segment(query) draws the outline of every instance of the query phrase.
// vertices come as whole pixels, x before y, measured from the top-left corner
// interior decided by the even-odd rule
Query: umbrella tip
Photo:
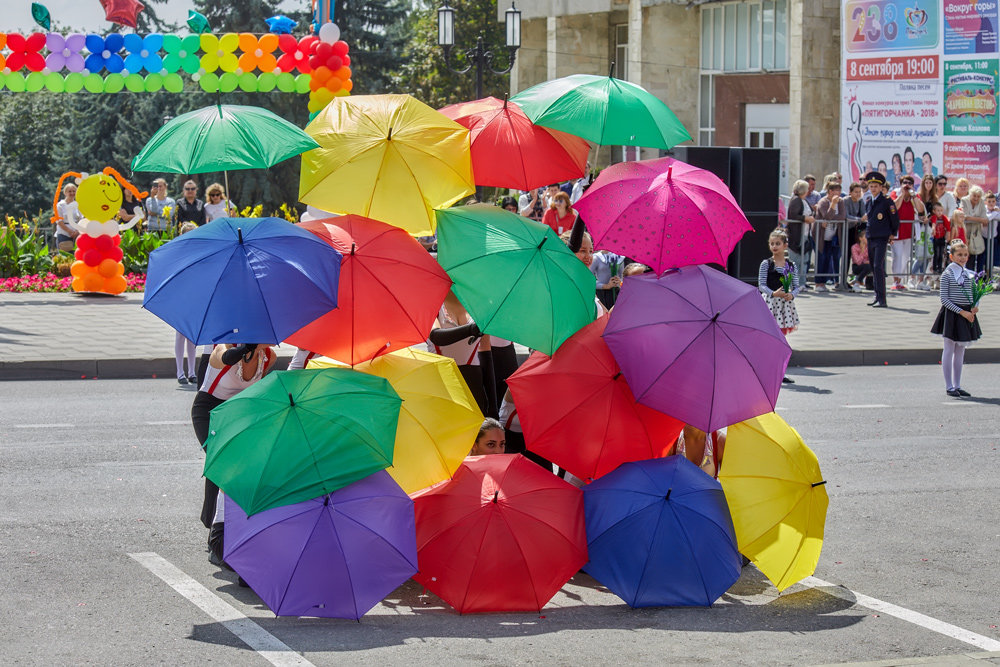
[[[540,250],[547,239],[547,235],[545,236],[543,236],[543,238],[539,244],[538,245],[536,249]]]
[[[328,506],[330,501],[330,496],[328,495],[327,494],[324,498],[324,506]]]
[[[504,95],[504,109],[508,109],[507,108],[509,97],[509,92],[505,92]]]
[[[492,502],[495,504],[498,503],[498,499],[499,491],[495,491],[494,497]]]
[[[672,492],[672,488],[669,488],[665,497],[665,500],[669,500],[670,496]]]
[[[616,381],[622,374],[622,373],[620,370],[613,376],[612,381]]]
[[[353,256],[355,254],[356,248],[356,244],[357,243],[353,242],[352,243],[350,254]]]
[[[392,127],[390,127],[388,131],[387,141],[391,141],[392,135]]]
[[[667,179],[668,180],[670,180],[672,175],[672,166],[670,166],[669,168],[668,166]]]
[[[826,480],[825,480],[818,482],[811,485],[814,488],[818,486],[824,485],[826,484]]]
[[[288,395],[290,403],[290,406],[294,408],[295,404],[293,397],[291,393],[288,394]]]
[[[611,61],[609,72],[609,78],[614,76],[613,75],[615,70],[615,61]]]
[[[238,242],[243,245],[243,240],[242,229],[238,227]]]
[[[718,319],[721,314],[721,312],[718,312],[712,317],[711,322],[715,323]]]

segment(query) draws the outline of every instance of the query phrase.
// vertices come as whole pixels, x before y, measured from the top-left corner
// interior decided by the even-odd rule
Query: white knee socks
[[[964,361],[965,345],[947,338],[943,338],[942,369],[947,390],[959,389],[961,386],[961,378]]]

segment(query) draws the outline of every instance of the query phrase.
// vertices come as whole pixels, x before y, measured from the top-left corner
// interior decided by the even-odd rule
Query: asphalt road
[[[1000,512],[996,502],[1000,392],[992,381],[1000,366],[968,366],[964,386],[982,399],[948,399],[937,366],[791,370],[797,383],[784,389],[778,411],[818,453],[831,498],[825,546],[813,587],[797,585],[780,595],[753,567],[712,609],[630,609],[586,576],[578,576],[539,614],[458,615],[410,581],[358,622],[274,617],[249,590],[236,587],[235,576],[210,566],[199,521],[201,457],[188,419],[192,393],[169,380],[95,380],[0,383],[0,660],[3,664],[228,665],[307,664],[427,664],[710,663],[798,665],[941,656],[1000,649]],[[259,641],[267,657],[248,647],[236,634]],[[176,589],[148,568],[165,568]]]

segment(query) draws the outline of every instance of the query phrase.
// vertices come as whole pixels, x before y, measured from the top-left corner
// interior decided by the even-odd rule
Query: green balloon
[[[311,112],[308,117],[308,119],[310,122],[316,118],[321,112],[322,111],[314,111],[316,112]]]
[[[26,78],[26,83],[25,90],[28,92],[37,92],[41,90],[45,87],[45,76],[39,72],[31,72]]]
[[[45,76],[45,87],[52,92],[64,92],[65,86],[65,81],[61,75],[57,73],[51,73]]]
[[[145,92],[145,81],[141,74],[129,74],[125,79],[125,88],[131,92]]]
[[[101,76],[95,73],[91,73],[84,77],[84,87],[88,92],[95,93],[100,93],[104,91],[104,82]]]
[[[144,90],[147,92],[155,92],[160,90],[163,86],[163,77],[157,73],[149,73],[144,80]]]
[[[311,74],[300,74],[295,79],[295,91],[300,94],[306,94],[310,92]]]
[[[111,73],[104,79],[104,93],[117,93],[123,90],[125,83],[125,77],[118,73]]]
[[[219,92],[219,77],[214,73],[207,73],[202,75],[199,81],[199,84],[204,91],[209,92]]]
[[[260,74],[257,78],[257,90],[260,92],[270,92],[275,88],[277,81],[276,75],[270,72]]]
[[[65,78],[64,90],[68,93],[76,93],[82,90],[84,86],[85,80],[84,76],[80,73],[70,73]]]
[[[4,89],[6,85],[6,75],[2,72],[0,72],[0,90]]]
[[[184,86],[184,82],[180,75],[175,73],[170,73],[163,77],[163,88],[172,93],[178,93],[183,91]]]
[[[256,76],[251,73],[245,73],[239,76],[239,88],[245,92],[256,92],[258,89],[258,81]]]
[[[13,92],[24,92],[25,88],[25,79],[22,73],[18,72],[13,72],[7,75],[7,88]]]
[[[294,92],[296,86],[295,77],[290,73],[283,73],[277,76],[277,87],[282,92]]]
[[[232,92],[238,88],[239,84],[239,78],[235,73],[227,72],[220,76],[220,82],[219,86],[221,91],[225,93]]]

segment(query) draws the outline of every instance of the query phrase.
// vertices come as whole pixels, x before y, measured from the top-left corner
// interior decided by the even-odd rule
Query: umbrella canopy
[[[230,496],[250,515],[275,507],[301,502],[334,491],[392,464],[395,434],[401,400],[386,380],[346,369],[275,371],[211,411],[209,438],[205,442],[206,456],[204,474]]]
[[[584,569],[632,607],[711,605],[740,578],[741,563],[725,496],[720,484],[682,456],[622,464],[620,468],[585,487],[584,496],[589,562]]]
[[[337,306],[340,254],[316,236],[278,218],[221,218],[162,245],[150,254],[143,306],[197,344],[226,343],[276,343]]]
[[[586,222],[596,247],[609,249],[647,264],[657,272],[692,264],[716,263],[724,265],[737,242],[752,227],[725,184],[714,174],[671,158],[615,164],[604,170],[574,207]]]
[[[360,216],[346,216],[306,222],[298,225],[323,239],[342,255],[337,309],[308,324],[287,339],[290,344],[354,365],[386,353],[423,342],[428,335],[452,282],[424,248],[402,229]]]
[[[731,510],[740,551],[756,565],[780,591],[814,573],[822,547],[826,514],[829,501],[816,455],[805,445],[798,433],[776,414],[771,413],[733,425],[728,429],[724,463],[719,477]]]
[[[519,93],[512,98],[534,123],[578,136],[601,145],[622,145],[669,149],[682,142],[691,140],[691,136],[668,106],[641,86],[609,76],[578,74],[540,83]]]
[[[556,463],[583,480],[596,479],[612,471],[624,462],[663,457],[668,452],[683,427],[681,422],[663,413],[637,403],[609,349],[602,338],[609,316],[605,315],[582,329],[565,341],[551,358],[536,351],[507,381],[514,400],[528,449]]]
[[[439,112],[470,129],[471,152],[473,173],[476,185],[513,188],[528,190],[580,177],[585,173],[590,146],[587,141],[576,136],[534,124],[515,103],[490,97],[475,101],[455,104],[442,108]]]
[[[311,500],[272,509],[248,517],[231,497],[226,496],[224,555],[227,561],[277,616],[311,616],[358,619],[417,571],[413,502],[382,470],[337,491]]]
[[[430,235],[434,229],[434,208],[446,207],[474,191],[468,129],[408,95],[371,95],[334,98],[305,129],[321,146],[303,156],[299,192],[300,201],[331,212],[360,214],[400,227],[415,235]]]
[[[564,340],[594,319],[596,279],[589,270],[547,226],[493,206],[480,204],[437,211],[439,229],[437,258],[454,282],[453,291],[475,320],[480,330],[552,354]]]
[[[773,411],[791,351],[772,314],[756,288],[706,266],[689,266],[668,273],[658,279],[653,276],[627,278],[603,336],[638,401],[706,432]]]
[[[316,142],[298,127],[269,111],[260,107],[218,104],[186,113],[176,117],[161,127],[132,161],[131,170],[138,172],[157,171],[171,173],[192,174],[232,170],[267,168],[301,153],[319,147]]]
[[[461,613],[501,611],[539,611],[587,561],[582,492],[519,454],[468,457],[452,479],[414,496],[420,573],[413,577]]]
[[[472,448],[484,418],[479,407],[452,359],[409,347],[356,366],[354,370],[386,378],[402,400],[395,440],[393,464],[387,471],[406,493],[413,493],[451,477]],[[331,367],[331,362],[312,360],[308,368]]]

